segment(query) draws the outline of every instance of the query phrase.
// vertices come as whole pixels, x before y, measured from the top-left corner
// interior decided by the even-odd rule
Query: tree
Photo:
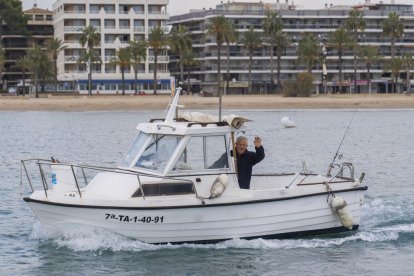
[[[24,14],[22,8],[22,1],[16,0],[0,0],[0,22],[4,22],[8,27],[9,30],[13,30],[14,32],[19,31],[24,31],[27,24],[27,18]],[[3,34],[3,24],[0,24],[0,38]]]
[[[25,91],[26,83],[25,84],[26,77],[26,73],[31,67],[31,61],[28,55],[24,56],[18,57],[20,58],[16,60],[16,66],[18,66],[22,71],[23,89],[23,96],[27,95],[25,94],[26,90]]]
[[[187,70],[187,89],[189,93],[191,91],[190,88],[191,87],[190,78],[191,71],[193,67],[199,64],[199,62],[200,61],[196,60],[197,55],[194,53],[190,51],[189,51],[185,53],[182,60],[183,65]]]
[[[276,11],[269,10],[266,12],[266,16],[263,21],[263,29],[266,40],[269,46],[270,58],[271,80],[271,85],[273,88],[274,80],[274,50],[279,38],[282,32],[283,26],[283,22],[281,18]],[[280,61],[279,59],[278,68],[278,86],[280,89]]]
[[[254,50],[258,48],[262,47],[262,37],[260,33],[259,32],[255,32],[253,27],[251,27],[248,32],[243,33],[241,40],[241,42],[248,51],[249,55],[249,60],[248,87],[248,92],[250,95],[252,88],[251,90],[252,75],[251,70],[252,72],[253,54]]]
[[[2,83],[3,76],[2,72],[3,73],[5,58],[4,51],[2,46],[0,42],[0,83]],[[0,91],[2,88],[3,87],[0,87]]]
[[[53,65],[51,61],[50,61],[46,51],[42,51],[43,54],[39,66],[39,74],[38,78],[41,90],[41,92],[45,92],[47,83],[52,83],[53,81]]]
[[[154,59],[154,78],[153,83],[154,95],[157,94],[157,76],[158,56],[161,52],[168,44],[168,38],[163,29],[161,26],[156,26],[151,29],[151,30],[148,35],[148,46],[153,49]]]
[[[393,87],[392,92],[397,93],[399,93],[399,86],[397,85],[399,76],[402,68],[403,68],[403,62],[404,62],[402,57],[394,57],[386,63],[386,69],[390,70],[391,72],[391,76],[393,83]]]
[[[139,67],[142,61],[145,61],[147,56],[147,45],[146,41],[142,40],[144,41],[130,41],[128,47],[130,52],[131,62],[134,72],[135,85],[134,86],[136,95],[138,92],[138,77]]]
[[[356,94],[357,82],[357,57],[356,59],[358,45],[357,40],[358,42],[358,32],[364,30],[366,25],[363,16],[362,12],[354,9],[350,11],[348,17],[345,22],[345,27],[353,36],[353,38],[355,42],[353,46],[353,58],[354,80],[354,84],[355,92]]]
[[[275,39],[274,45],[276,50],[277,62],[277,81],[279,90],[281,93],[281,82],[280,77],[281,73],[281,57],[285,50],[291,43],[290,39],[287,34],[281,31],[278,31],[274,36],[274,41]]]
[[[91,96],[92,94],[92,64],[100,61],[100,57],[93,48],[99,44],[101,39],[101,35],[96,30],[94,26],[90,25],[83,29],[82,34],[79,39],[79,41],[82,47],[86,46],[86,50],[80,57],[79,62],[87,62],[88,70],[89,70],[88,75],[88,95]]]
[[[219,119],[221,122],[221,108],[222,102],[221,79],[221,48],[224,42],[226,37],[229,33],[231,23],[223,16],[218,16],[210,19],[207,28],[207,35],[214,37],[217,45],[217,67],[218,71],[217,76],[217,86],[219,98]]]
[[[183,82],[184,80],[184,68],[182,60],[184,56],[187,52],[191,51],[192,47],[191,37],[190,34],[187,29],[184,25],[178,25],[173,28],[170,33],[169,38],[169,45],[172,52],[178,54],[180,69],[180,81]]]
[[[236,32],[234,27],[233,24],[229,24],[229,28],[227,32],[225,37],[225,41],[227,45],[227,62],[226,85],[226,90],[230,89],[229,88],[230,76],[230,44],[237,42],[238,37],[238,33]]]
[[[39,99],[38,83],[40,77],[41,79],[42,71],[43,71],[47,69],[48,65],[48,59],[45,52],[43,51],[39,45],[33,45],[28,51],[27,56],[30,61],[30,70],[32,71],[33,75],[35,91],[35,97]],[[43,74],[46,75],[45,71]]]
[[[112,59],[110,63],[119,67],[121,72],[122,80],[122,95],[125,95],[125,79],[124,75],[126,70],[130,69],[131,63],[131,56],[130,49],[128,48],[121,48],[117,50],[116,56]]]
[[[408,94],[411,93],[410,72],[414,65],[414,61],[412,56],[407,54],[402,57],[402,67],[405,69],[406,73],[406,85],[407,89],[406,91]]]
[[[311,73],[314,66],[318,61],[320,56],[320,48],[318,44],[318,41],[315,35],[311,33],[308,33],[303,36],[299,42],[298,47],[298,62],[305,65],[307,72]]]
[[[339,66],[339,91],[341,94],[342,90],[342,84],[343,80],[342,69],[343,66],[342,59],[344,52],[347,48],[349,48],[355,43],[352,36],[350,36],[348,31],[344,28],[340,28],[329,34],[328,45],[336,50],[338,54]]]
[[[67,48],[67,47],[63,45],[64,43],[58,38],[54,38],[47,41],[47,48],[52,54],[52,58],[54,66],[53,74],[54,78],[54,82],[55,92],[57,92],[58,81],[57,78],[58,72],[57,61],[59,53],[63,50]]]
[[[402,36],[404,32],[404,25],[399,17],[399,15],[394,12],[392,12],[388,14],[388,18],[384,20],[383,27],[383,31],[386,36],[390,37],[391,41],[391,58],[393,59],[395,55],[395,39]]]
[[[358,59],[363,62],[365,63],[367,69],[368,81],[368,93],[371,94],[371,81],[372,77],[370,72],[371,66],[379,60],[378,47],[377,47],[369,45],[367,46],[363,46],[359,48]]]

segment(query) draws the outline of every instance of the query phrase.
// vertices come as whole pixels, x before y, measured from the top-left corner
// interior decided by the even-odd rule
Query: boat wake
[[[29,238],[38,241],[43,245],[58,248],[66,248],[75,252],[94,251],[102,252],[104,251],[115,252],[126,251],[134,252],[158,250],[187,248],[192,249],[284,249],[307,248],[320,248],[333,247],[356,242],[374,243],[379,242],[389,242],[414,237],[414,218],[410,207],[414,205],[414,198],[410,197],[399,198],[389,199],[376,199],[366,204],[362,213],[364,224],[360,226],[360,230],[354,232],[328,235],[310,238],[271,240],[258,239],[250,240],[235,239],[213,244],[181,244],[177,245],[169,244],[155,245],[145,243],[122,236],[113,233],[102,229],[88,227],[81,225],[74,227],[62,229],[56,229],[53,233],[45,232],[39,222],[35,223]]]

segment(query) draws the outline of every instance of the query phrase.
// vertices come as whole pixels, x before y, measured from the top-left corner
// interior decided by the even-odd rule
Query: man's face
[[[248,143],[246,139],[244,139],[240,140],[240,141],[236,143],[236,150],[239,155],[243,154],[247,149],[248,145]]]

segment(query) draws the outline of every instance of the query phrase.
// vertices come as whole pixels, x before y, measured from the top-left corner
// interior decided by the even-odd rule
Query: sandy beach
[[[340,109],[377,109],[414,108],[414,95],[410,96],[402,94],[379,94],[371,95],[315,95],[309,98],[288,98],[277,95],[235,95],[223,96],[223,109]],[[65,111],[100,110],[142,110],[165,109],[170,99],[170,95],[157,95],[135,96],[125,95],[111,96],[95,95],[90,97],[81,95],[79,96],[51,96],[37,99],[25,97],[5,96],[0,96],[0,111],[38,111],[42,110]],[[180,97],[179,104],[186,106],[182,109],[213,109],[217,108],[219,102],[218,97],[205,97],[184,95]]]

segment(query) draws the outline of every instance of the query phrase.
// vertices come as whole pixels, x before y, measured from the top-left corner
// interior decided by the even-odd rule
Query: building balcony
[[[157,62],[162,62],[162,63],[166,62],[168,63],[170,59],[169,60],[169,56],[158,56],[157,58]],[[148,62],[153,63],[154,63],[155,59],[155,57],[153,56],[148,56],[147,59]]]
[[[65,56],[64,59],[65,62],[77,62],[80,56]]]
[[[105,62],[109,62],[113,61],[116,57],[117,56],[105,56]]]
[[[169,30],[168,27],[161,27],[161,28],[166,34]],[[150,32],[156,27],[158,26],[149,26],[148,28],[148,32]]]
[[[86,26],[64,26],[64,31],[65,33],[70,32],[83,32],[83,31],[85,27]]]
[[[145,32],[145,26],[134,26],[134,32],[142,33]]]

